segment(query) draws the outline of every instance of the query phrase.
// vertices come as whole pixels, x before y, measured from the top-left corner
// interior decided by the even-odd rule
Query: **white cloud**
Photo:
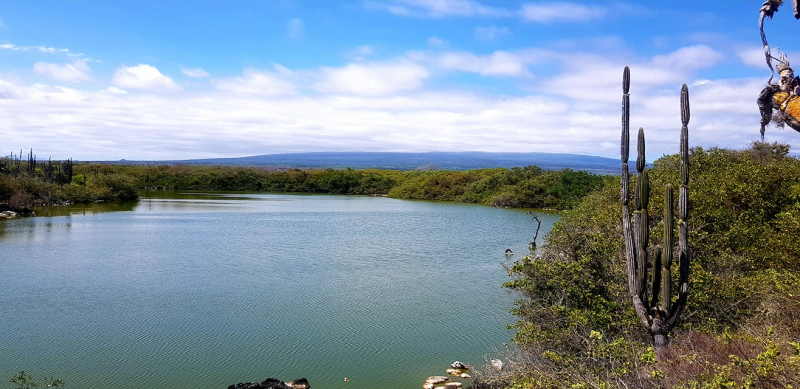
[[[364,45],[355,48],[345,53],[345,56],[353,60],[357,61],[361,61],[365,60],[369,56],[371,56],[374,52],[374,48],[368,45]]]
[[[427,40],[426,44],[432,47],[443,47],[447,45],[447,41],[442,39],[435,36],[430,36]]]
[[[540,3],[532,3],[524,4],[520,11],[520,15],[524,20],[541,23],[574,22],[579,22],[602,18],[608,13],[605,8],[598,6],[564,2]]]
[[[524,4],[517,10],[485,5],[477,1],[465,0],[395,0],[391,2],[370,1],[366,3],[369,8],[387,11],[398,16],[404,16],[426,18],[465,17],[481,17],[504,18],[517,17],[527,21],[547,24],[565,22],[581,22],[604,18],[609,12],[609,6],[615,13],[632,14],[642,14],[642,7],[619,4],[611,4],[607,7],[568,2],[532,2]],[[504,4],[501,2],[495,2],[492,4]]]
[[[588,103],[598,105],[618,102],[620,98],[616,92],[621,81],[622,70],[626,64],[594,55],[570,53],[572,54],[562,53],[563,57],[553,54],[557,61],[564,63],[564,69],[562,73],[541,81],[541,87],[544,92],[554,95],[565,96],[578,104],[584,105]],[[652,74],[641,70],[641,66],[632,66],[632,77],[637,77],[635,88],[640,88],[636,91],[640,94],[643,81],[641,75],[646,73],[652,82]]]
[[[303,21],[297,18],[292,18],[287,24],[287,33],[290,38],[296,38],[301,37],[304,25]]]
[[[756,68],[767,69],[765,53],[763,47],[754,46],[754,47],[745,48],[740,50],[736,53],[743,63],[749,66]]]
[[[325,93],[366,95],[384,95],[404,91],[417,90],[421,85],[423,80],[427,79],[430,75],[427,69],[417,63],[405,60],[393,62],[377,62],[353,64],[338,68],[329,68],[325,67],[321,69],[321,80],[315,85],[315,89]]]
[[[6,80],[0,79],[0,99],[13,99],[20,98],[23,93],[21,89],[23,89],[12,83]]]
[[[34,65],[34,71],[40,74],[45,75],[56,80],[74,82],[88,81],[92,78],[90,76],[91,70],[84,60],[77,60],[71,64],[68,63],[62,64],[39,62]]]
[[[169,77],[164,75],[156,68],[147,64],[140,64],[132,67],[122,66],[116,72],[111,83],[119,87],[134,89],[150,90],[158,92],[174,92],[181,91],[182,87],[176,83]]]
[[[334,90],[329,94],[261,95],[232,93],[228,90],[153,95],[127,94],[115,87],[94,93],[44,85],[27,85],[0,78],[0,109],[25,115],[0,115],[5,145],[10,149],[32,147],[56,158],[97,159],[176,159],[312,151],[460,151],[563,152],[616,157],[619,151],[619,137],[622,64],[573,53],[557,53],[588,65],[567,68],[552,81],[565,80],[565,75],[574,74],[578,83],[558,86],[583,92],[583,100],[537,92],[528,96],[504,96],[472,94],[461,91],[445,92],[406,91],[403,95],[343,95]],[[745,147],[758,137],[758,111],[753,99],[763,85],[763,79],[715,80],[690,87],[691,105],[690,146]],[[632,64],[631,127],[645,127],[648,138],[648,160],[677,152],[679,123],[679,84],[645,84],[650,75],[639,64]],[[768,128],[766,140],[784,142],[800,148],[800,140],[794,131]],[[268,74],[285,78],[280,67]],[[382,62],[371,66],[390,66]],[[401,60],[392,65],[405,65]]]
[[[113,86],[111,86],[100,92],[103,93],[107,93],[117,95],[123,95],[128,93],[124,90]]]
[[[527,66],[531,59],[519,54],[502,51],[496,51],[490,55],[480,56],[467,52],[455,52],[445,53],[440,56],[438,66],[444,69],[450,69],[476,73],[483,75],[498,76],[511,76],[515,77],[530,76]]]
[[[82,104],[86,99],[86,95],[82,92],[75,89],[59,86],[55,86],[40,84],[33,84],[28,90],[28,98],[40,104],[49,103],[54,103],[68,107],[72,107]],[[63,118],[70,114],[62,112],[54,114],[58,118]]]
[[[723,55],[706,45],[696,45],[682,48],[671,53],[664,55],[655,56],[653,60],[653,64],[661,68],[668,69],[684,69],[689,70],[705,68],[712,66],[719,62],[723,57]]]
[[[466,17],[471,16],[507,17],[513,14],[507,10],[500,8],[486,6],[474,1],[464,0],[399,0],[391,3],[381,3],[379,2],[369,3],[372,7],[377,8],[384,9],[396,15],[405,16],[440,18],[454,16]]]
[[[183,93],[146,94],[125,92],[137,89],[180,90],[176,83],[149,65],[120,68],[112,86],[96,92],[49,85],[27,84],[15,77],[0,73],[0,112],[24,112],[20,115],[0,115],[5,144],[11,149],[34,147],[48,155],[89,159],[174,159],[312,151],[531,151],[576,153],[614,157],[618,156],[622,67],[627,64],[632,68],[631,103],[631,127],[644,127],[648,137],[648,160],[677,151],[679,122],[679,87],[684,82],[690,85],[692,116],[690,127],[690,146],[745,147],[758,137],[758,111],[754,101],[765,79],[713,79],[713,72],[700,72],[720,65],[725,53],[707,46],[689,46],[643,58],[614,45],[590,53],[577,51],[580,47],[560,46],[556,48],[501,51],[483,55],[468,52],[418,51],[390,61],[361,61],[340,67],[291,70],[277,65],[267,70],[246,69],[240,77],[215,78]],[[429,79],[453,71],[511,77],[525,95],[482,94],[477,87],[431,90]],[[767,140],[791,144],[796,152],[800,139],[793,130],[767,129]]]
[[[214,81],[218,90],[244,94],[271,96],[293,94],[296,92],[293,84],[274,72],[266,71],[260,71],[252,69],[246,69],[241,77],[222,79]],[[285,74],[290,70],[280,67],[276,67],[276,70]]]
[[[740,79],[708,81],[702,84],[689,86],[690,103],[692,116],[689,125],[690,145],[715,146],[739,148],[745,147],[759,138],[759,114],[754,98],[765,84],[763,79],[746,78]],[[651,139],[665,145],[660,147],[657,153],[649,152],[648,160],[652,160],[665,153],[676,153],[678,149],[678,137],[677,130],[680,126],[679,86],[677,84],[666,91],[656,91],[636,100],[632,96],[632,105],[635,101],[640,107],[640,113],[636,115],[637,127],[644,126],[648,136],[648,146]],[[777,141],[794,145],[795,150],[800,145],[792,131],[780,131],[771,126],[767,131],[767,141]]]
[[[492,41],[498,38],[503,36],[510,35],[510,30],[506,27],[498,27],[493,25],[488,27],[475,27],[475,35],[478,40],[485,41]]]
[[[3,49],[17,51],[37,51],[45,53],[62,53],[69,54],[71,50],[64,48],[57,48],[41,46],[19,46],[9,43],[0,44],[0,49]],[[76,55],[81,55],[79,54],[73,54]]]
[[[649,93],[655,88],[684,83],[692,83],[694,76],[698,70],[711,67],[722,59],[722,54],[706,46],[685,47],[666,54],[654,56],[651,60],[628,63],[611,55],[600,55],[580,53],[554,52],[537,54],[541,57],[547,57],[549,61],[563,64],[564,71],[557,75],[541,81],[542,90],[551,94],[565,96],[585,104],[589,102],[600,104],[618,100],[616,96],[622,69],[626,65],[630,65],[636,82],[635,86],[639,93]]]
[[[181,67],[181,70],[183,74],[189,77],[196,78],[203,78],[211,76],[204,69],[200,68],[189,68]]]

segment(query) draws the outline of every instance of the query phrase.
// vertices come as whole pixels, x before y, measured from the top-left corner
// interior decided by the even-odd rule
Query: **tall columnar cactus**
[[[681,113],[682,125],[680,139],[680,182],[678,208],[679,251],[679,275],[677,292],[672,281],[673,245],[673,188],[671,184],[667,184],[665,195],[664,235],[660,249],[656,247],[651,263],[653,276],[648,280],[649,215],[648,211],[650,187],[648,173],[645,169],[645,144],[644,131],[641,127],[638,133],[636,170],[637,174],[636,189],[634,201],[633,223],[629,207],[629,138],[630,100],[629,96],[630,76],[629,68],[625,66],[623,77],[621,156],[621,196],[626,259],[629,292],[636,312],[642,323],[652,336],[653,344],[657,349],[667,346],[668,335],[677,323],[686,304],[688,293],[689,261],[687,236],[689,163],[688,158],[688,124],[690,116],[687,85],[683,85],[681,93]],[[673,303],[673,297],[677,294],[677,300]]]
[[[36,163],[36,159],[32,152],[32,148],[28,156],[28,167],[27,165],[29,177],[30,176],[34,176],[35,175]]]

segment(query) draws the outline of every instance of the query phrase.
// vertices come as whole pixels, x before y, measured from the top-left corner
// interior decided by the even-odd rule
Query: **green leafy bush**
[[[628,293],[622,240],[619,178],[604,180],[602,189],[584,198],[574,209],[567,211],[547,236],[546,243],[539,251],[508,266],[513,279],[503,286],[521,293],[513,312],[519,317],[514,341],[528,356],[528,372],[512,383],[516,387],[545,388],[554,380],[573,387],[774,387],[787,381],[775,377],[798,377],[798,364],[791,345],[800,338],[800,245],[797,233],[800,221],[800,161],[788,156],[787,145],[756,143],[746,150],[693,149],[691,161],[689,246],[692,254],[690,295],[682,327],[678,328],[668,353],[657,357],[648,350],[649,340],[634,314]],[[653,186],[678,182],[678,155],[670,155],[657,160],[649,174]],[[663,194],[655,191],[651,200],[650,240],[656,241],[663,232]],[[707,354],[690,348],[699,338],[709,345]],[[697,364],[677,363],[682,358],[694,358]]]
[[[105,174],[94,178],[91,182],[91,186],[98,189],[97,195],[103,200],[133,200],[138,198],[138,190],[134,178],[126,175],[111,173],[113,174]]]
[[[560,171],[542,171],[538,166],[528,166],[524,168],[503,169],[505,168],[476,170],[463,172],[455,171],[435,171],[416,173],[391,190],[388,195],[397,198],[454,201],[506,207],[543,208],[568,209],[576,205],[580,199],[602,185],[603,177],[583,171],[574,171],[567,169]]]

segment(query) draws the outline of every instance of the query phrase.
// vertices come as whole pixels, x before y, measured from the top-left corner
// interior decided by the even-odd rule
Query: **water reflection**
[[[509,279],[499,262],[510,260],[503,251],[524,252],[535,228],[525,211],[497,209],[477,205],[398,200],[381,197],[157,191],[136,202],[92,204],[44,209],[38,214],[52,217],[18,218],[1,223],[0,269],[8,275],[0,284],[0,339],[0,377],[10,376],[21,369],[51,372],[78,388],[157,389],[172,387],[221,388],[234,383],[273,376],[284,379],[306,376],[317,388],[340,388],[344,375],[351,378],[348,389],[419,387],[422,381],[453,361],[480,362],[484,353],[512,337],[505,325],[515,321],[509,313],[513,299],[499,286]],[[541,235],[548,231],[558,217],[545,214]]]
[[[140,193],[140,199],[184,200],[218,200],[222,199],[227,200],[268,200],[264,196],[265,194],[272,195],[280,195],[284,193],[245,192],[237,192],[233,193],[229,192],[199,191],[156,190],[147,191],[143,189]],[[291,196],[315,196],[312,194],[304,194],[292,193]]]
[[[33,208],[37,216],[50,217],[77,215],[83,215],[110,212],[126,212],[133,211],[139,201],[125,201],[123,202],[108,202],[100,203],[76,204],[65,206],[41,207]]]
[[[241,192],[239,193],[230,193],[195,191],[181,191],[167,190],[147,191],[140,191],[140,200],[136,201],[108,202],[81,204],[75,204],[66,206],[34,207],[37,216],[50,217],[95,214],[109,212],[128,212],[133,211],[144,202],[155,200],[174,200],[198,202],[202,202],[206,200],[211,204],[219,204],[220,200],[238,201],[245,200],[251,201],[256,200],[268,200],[260,197],[258,193]],[[271,199],[273,202],[277,199]]]
[[[78,388],[157,389],[170,387],[221,388],[234,383],[273,376],[284,379],[306,376],[317,388],[341,388],[343,376],[351,377],[348,389],[419,387],[423,380],[454,360],[480,362],[483,354],[513,336],[505,326],[515,320],[509,313],[513,299],[499,286],[509,279],[499,262],[506,260],[504,249],[524,252],[535,228],[524,211],[496,209],[476,205],[399,200],[379,197],[158,191],[136,202],[95,204],[47,209],[52,217],[19,218],[0,223],[3,236],[0,261],[5,276],[0,284],[0,377],[8,377],[21,369],[51,372]],[[545,215],[541,234],[546,233],[558,217]]]

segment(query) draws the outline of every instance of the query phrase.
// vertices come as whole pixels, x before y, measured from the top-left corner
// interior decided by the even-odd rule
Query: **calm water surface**
[[[505,326],[516,321],[509,312],[514,297],[499,286],[508,279],[501,265],[506,247],[523,254],[535,226],[524,212],[461,204],[405,201],[379,197],[215,194],[184,194],[145,199],[135,203],[59,208],[47,216],[0,221],[0,382],[7,382],[14,373],[24,369],[38,379],[49,374],[65,380],[68,388],[138,389],[175,388],[224,388],[231,384],[274,377],[285,380],[306,376],[314,388],[419,388],[425,377],[441,373],[454,360],[483,364],[484,356],[513,336]],[[544,214],[543,233],[558,217]]]

